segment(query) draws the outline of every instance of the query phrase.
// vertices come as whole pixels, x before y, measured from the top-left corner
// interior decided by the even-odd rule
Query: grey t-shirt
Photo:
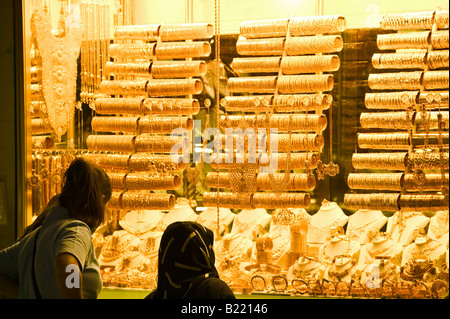
[[[84,298],[91,299],[97,298],[102,289],[102,281],[92,242],[92,234],[90,228],[81,221],[70,218],[67,209],[57,206],[51,209],[42,226],[37,241],[37,250],[35,262],[35,268],[36,278],[40,293],[43,298],[57,299],[62,297],[56,282],[55,263],[56,256],[61,253],[70,253],[76,258],[81,266],[83,294]],[[0,252],[0,273],[5,274],[19,282],[19,298],[35,298],[31,270],[33,246],[36,233],[36,229],[20,241]],[[69,287],[76,287],[78,283],[73,268],[68,268],[66,283]]]

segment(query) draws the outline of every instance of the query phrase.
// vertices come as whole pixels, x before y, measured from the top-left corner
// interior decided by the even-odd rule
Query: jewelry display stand
[[[448,247],[449,241],[449,209],[444,211],[440,211],[436,212],[434,216],[431,217],[428,229],[428,236],[432,239],[437,240]]]
[[[261,233],[261,229],[267,228],[270,223],[271,219],[271,215],[267,213],[265,209],[254,209],[252,210],[244,209],[239,213],[238,213],[234,219],[233,225],[230,233],[238,233],[249,239],[253,239]]]
[[[365,269],[367,266],[375,263],[376,259],[388,259],[392,263],[396,265],[400,266],[402,258],[403,249],[403,245],[394,240],[386,233],[380,233],[375,236],[367,243],[362,246],[361,249],[358,267],[361,269]]]
[[[430,221],[430,218],[418,212],[396,212],[393,216],[389,218],[387,225],[387,232],[390,233],[393,240],[400,243],[404,247],[410,244],[414,239],[416,229],[426,228]]]
[[[319,260],[325,267],[324,279],[332,282],[336,281],[338,282],[343,281],[347,283],[350,283],[352,277],[357,270],[355,266],[359,260],[361,245],[356,241],[343,234],[343,227],[333,228],[331,231],[332,234],[330,239],[319,247]]]
[[[318,212],[311,216],[310,222],[308,230],[308,247],[317,247],[321,245],[326,242],[332,228],[343,227],[348,223],[349,218],[337,204],[337,203],[324,200]]]
[[[378,233],[383,227],[387,223],[388,219],[381,211],[365,210],[359,210],[352,214],[349,218],[347,225],[346,232],[347,236],[356,240],[362,245],[368,242],[369,238],[372,233]]]
[[[404,266],[406,263],[417,260],[431,260],[436,267],[441,268],[445,262],[445,258],[447,247],[437,241],[432,239],[425,235],[425,236],[416,237],[415,241],[404,248],[403,256],[401,265]]]

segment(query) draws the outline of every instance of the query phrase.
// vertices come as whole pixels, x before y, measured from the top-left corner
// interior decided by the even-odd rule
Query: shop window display
[[[84,0],[79,10],[83,28],[70,28],[66,21],[68,8],[61,2],[58,34],[48,29],[48,7],[38,7],[33,15],[34,30],[31,54],[32,92],[31,96],[32,166],[27,186],[31,187],[33,214],[37,214],[48,199],[58,192],[64,170],[74,157],[81,156],[106,169],[114,189],[106,221],[93,235],[105,289],[129,288],[150,290],[155,289],[159,240],[166,226],[177,220],[197,221],[214,231],[217,268],[221,276],[237,294],[283,294],[287,296],[439,298],[448,293],[448,185],[448,114],[442,110],[448,110],[448,10],[386,15],[380,19],[380,29],[375,29],[377,49],[369,50],[370,72],[353,80],[347,74],[349,47],[345,41],[352,37],[344,16],[302,16],[280,19],[242,21],[239,35],[224,36],[231,54],[227,59],[221,56],[219,26],[206,23],[185,23],[137,25],[133,22],[132,1],[120,1],[121,9]],[[344,82],[355,82],[366,81],[363,112],[356,112],[359,132],[355,132],[356,151],[351,156],[351,169],[345,171],[347,191],[340,202],[330,196],[317,196],[318,188],[340,174],[339,156],[333,156],[333,132],[348,130],[332,111],[335,105],[343,106],[349,91]],[[79,66],[78,83],[75,74],[52,72],[67,95],[67,104],[60,113],[49,95],[48,49],[55,50],[56,45],[45,41],[44,32],[60,40],[54,55]],[[211,150],[211,162],[191,165],[183,150],[195,149],[193,140],[195,121],[201,119],[203,128],[219,128],[212,146],[202,145],[202,153]],[[225,68],[226,79],[219,79],[218,65]],[[217,90],[211,102],[205,90]],[[215,84],[207,80],[213,66]],[[82,30],[79,39],[68,40]],[[238,132],[255,132],[242,137]],[[77,122],[75,133],[69,126]],[[177,153],[170,152],[178,145]]]

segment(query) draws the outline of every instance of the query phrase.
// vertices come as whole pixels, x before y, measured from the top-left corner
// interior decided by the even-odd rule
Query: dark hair
[[[80,220],[84,222],[94,231],[104,220],[105,206],[111,197],[112,189],[110,179],[103,169],[87,161],[80,157],[73,160],[68,169],[65,171],[62,190],[59,197],[59,204],[68,210],[72,218]]]

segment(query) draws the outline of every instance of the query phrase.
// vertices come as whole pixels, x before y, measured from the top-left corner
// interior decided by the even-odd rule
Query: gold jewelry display
[[[81,30],[76,28],[68,29],[63,35],[55,36],[52,31],[50,17],[46,12],[42,11],[33,11],[32,25],[35,30],[37,43],[42,61],[42,91],[47,107],[48,120],[56,135],[61,136],[65,134],[72,120],[76,101],[76,86],[77,60],[80,52],[81,38]]]

